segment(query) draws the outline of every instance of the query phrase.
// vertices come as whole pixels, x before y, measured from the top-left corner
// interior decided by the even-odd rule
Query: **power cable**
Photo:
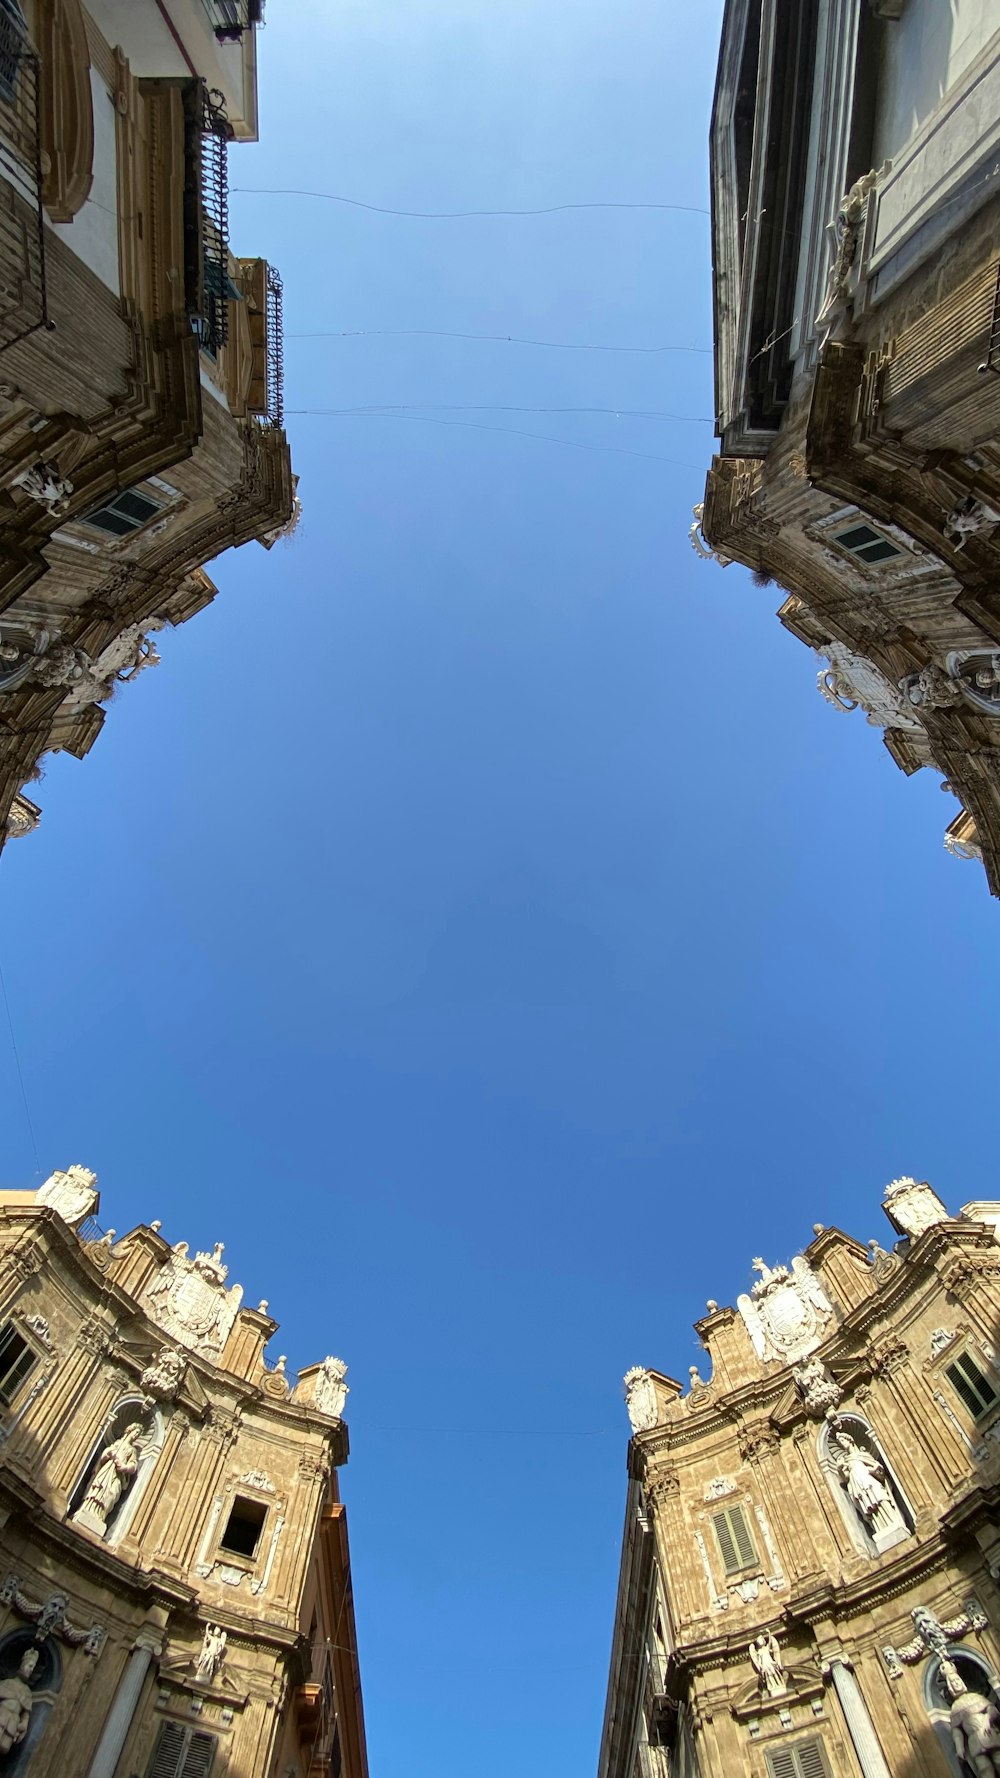
[[[258,188],[233,186],[231,190],[242,194],[263,195],[291,195],[315,198],[390,216],[418,219],[457,219],[477,217],[521,217],[553,214],[558,212],[600,210],[682,212],[708,216],[710,212],[706,207],[656,202],[592,202],[564,203],[533,208],[481,209],[434,212],[401,209],[373,204],[346,195],[295,188]]]
[[[286,333],[285,339],[336,339],[378,337],[431,337],[483,342],[505,343],[564,350],[647,355],[670,353],[682,353],[711,355],[713,348],[681,345],[625,346],[583,342],[555,341],[503,334],[484,334],[432,329],[364,329],[315,332]]]
[[[429,403],[373,403],[347,407],[313,411],[346,417],[355,416],[381,416],[398,413],[415,412],[494,412],[528,414],[573,414],[611,416],[617,418],[634,418],[704,424],[714,424],[714,418],[707,416],[685,416],[662,410],[640,410],[624,408],[589,406],[551,406],[504,404],[449,404]]]
[[[534,432],[526,429],[493,426],[477,422],[440,419],[433,416],[402,413],[374,413],[346,414],[337,410],[285,409],[287,415],[386,419],[400,421],[414,421],[446,427],[459,427],[533,439],[543,442],[549,442],[591,452],[622,454],[693,470],[698,474],[704,471],[704,464],[695,465],[682,460],[671,459],[658,454],[632,450],[626,447],[592,444]]]

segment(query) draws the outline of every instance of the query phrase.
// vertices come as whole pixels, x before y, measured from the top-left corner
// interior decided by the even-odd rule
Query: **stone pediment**
[[[734,1717],[741,1722],[772,1712],[790,1709],[794,1705],[807,1702],[824,1693],[825,1685],[821,1675],[814,1666],[799,1665],[785,1670],[785,1685],[781,1692],[771,1695],[763,1691],[757,1680],[748,1681],[735,1696],[730,1706]]]

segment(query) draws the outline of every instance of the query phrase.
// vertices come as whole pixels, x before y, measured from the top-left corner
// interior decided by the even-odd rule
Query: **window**
[[[208,1778],[212,1768],[217,1744],[216,1736],[173,1722],[165,1722],[161,1727],[147,1772],[147,1778]]]
[[[869,564],[876,564],[904,554],[903,550],[867,523],[857,523],[844,530],[832,533],[833,541],[860,561]]]
[[[27,51],[27,29],[25,19],[16,0],[0,0],[0,99],[12,104],[15,99],[21,58]]]
[[[37,1355],[12,1324],[8,1321],[0,1330],[0,1403],[9,1404],[18,1389],[37,1362]]]
[[[713,1525],[727,1576],[740,1573],[748,1569],[757,1569],[759,1565],[757,1554],[745,1513],[742,1507],[734,1507],[713,1515]]]
[[[945,1367],[945,1374],[974,1419],[982,1417],[1000,1398],[996,1389],[968,1353],[962,1353],[956,1360]]]
[[[234,1501],[220,1544],[220,1549],[251,1559],[255,1556],[267,1513],[266,1505],[238,1496]]]
[[[821,1742],[818,1738],[797,1743],[783,1749],[766,1751],[766,1756],[769,1778],[829,1778],[829,1768]]]
[[[161,504],[145,493],[133,488],[115,494],[101,506],[89,513],[80,517],[79,523],[119,537],[125,536],[139,529],[162,510]]]

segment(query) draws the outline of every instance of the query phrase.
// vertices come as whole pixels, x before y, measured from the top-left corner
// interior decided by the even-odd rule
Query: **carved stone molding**
[[[773,1427],[766,1423],[758,1423],[740,1429],[738,1433],[738,1445],[742,1461],[750,1463],[756,1463],[773,1455],[780,1447],[780,1436]]]
[[[41,64],[41,103],[43,174],[42,197],[48,213],[54,222],[70,223],[88,197],[93,182],[94,124],[89,52],[81,0],[36,0],[35,25]]]
[[[645,1487],[646,1501],[657,1508],[678,1496],[680,1489],[679,1478],[675,1470],[658,1471],[655,1477]]]
[[[22,1592],[20,1577],[13,1573],[8,1573],[0,1588],[0,1603],[10,1605],[17,1615],[35,1624],[35,1639],[40,1643],[47,1635],[55,1635],[72,1647],[82,1647],[85,1654],[95,1656],[101,1652],[106,1636],[106,1628],[96,1622],[88,1628],[73,1627],[67,1616],[69,1602],[67,1596],[60,1592],[54,1592],[44,1601],[33,1601]]]
[[[898,1337],[891,1337],[879,1346],[872,1345],[869,1352],[869,1359],[874,1374],[879,1377],[889,1377],[905,1366],[909,1358],[909,1347],[903,1339]]]

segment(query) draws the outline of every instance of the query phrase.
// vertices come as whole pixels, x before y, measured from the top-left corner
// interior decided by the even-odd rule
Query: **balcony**
[[[192,87],[186,99],[189,174],[185,194],[186,292],[191,325],[203,351],[215,359],[228,338],[228,303],[240,296],[229,275],[228,145],[234,134],[220,93],[200,84]]]
[[[264,0],[205,0],[217,40],[222,43],[239,42],[245,33],[263,23]]]
[[[40,63],[28,37],[27,26],[16,0],[0,0],[0,176],[16,193],[15,202],[3,204],[0,216],[0,259],[5,269],[0,295],[0,351],[49,323],[47,307],[40,123]]]
[[[245,275],[247,290],[246,312],[252,356],[246,408],[264,425],[281,427],[284,416],[283,402],[284,384],[283,355],[283,289],[279,272],[265,260],[237,262]]]

